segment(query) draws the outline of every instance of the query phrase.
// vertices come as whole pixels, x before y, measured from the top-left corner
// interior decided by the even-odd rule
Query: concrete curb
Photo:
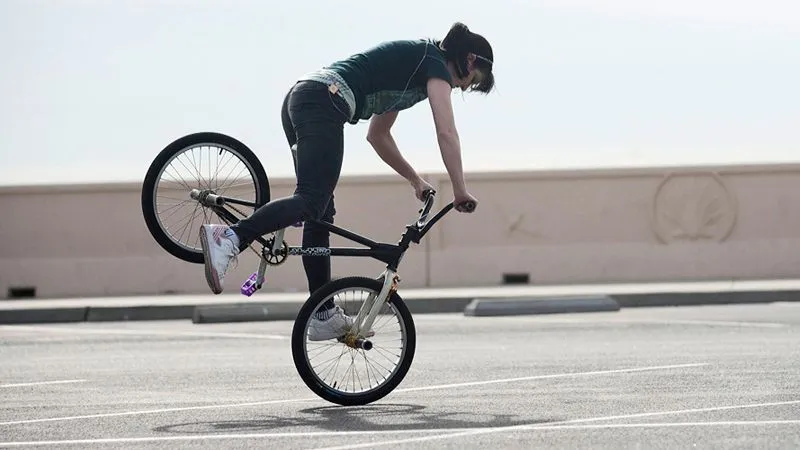
[[[192,322],[196,324],[209,323],[241,322],[254,321],[287,320],[294,320],[302,306],[302,302],[273,302],[271,303],[237,304],[229,305],[205,305],[195,307],[191,316]]]
[[[455,298],[443,298],[439,299],[431,298],[414,299],[414,298],[407,299],[403,298],[403,302],[408,306],[409,311],[413,314],[449,313],[462,312],[473,299],[473,297],[459,297]]]
[[[192,305],[143,305],[141,306],[111,307],[88,307],[87,312],[86,321],[90,322],[113,321],[159,320],[172,320],[183,319],[190,317],[195,307]]]
[[[432,295],[415,297],[413,293],[403,297],[412,314],[459,313],[475,316],[585,312],[600,310],[611,311],[633,307],[684,306],[784,302],[800,302],[800,290],[744,290],[740,291],[670,292],[603,294],[588,293],[579,295],[506,293],[499,289],[496,296],[484,288],[479,295],[471,295],[468,290],[439,297]],[[115,303],[111,298],[107,305],[88,299],[85,307],[80,300],[65,301],[61,307],[58,301],[38,301],[29,306],[14,305],[10,301],[6,309],[0,301],[0,324],[62,323],[92,321],[175,320],[188,319],[198,324],[207,323],[273,320],[293,320],[305,300],[305,295],[288,294],[263,301],[242,302],[239,297],[232,296],[228,299],[187,296],[180,299],[165,298],[163,305],[151,297],[140,299],[126,299]],[[592,299],[584,305],[578,299]]]
[[[464,310],[464,315],[476,317],[522,315],[573,313],[598,312],[610,312],[619,311],[620,307],[616,301],[608,296],[571,296],[567,297],[525,297],[498,299],[497,298],[483,299],[478,298],[469,303]]]
[[[800,291],[750,291],[746,292],[724,292],[668,293],[624,294],[611,296],[624,308],[631,307],[685,306],[733,304],[750,304],[780,302],[793,302],[800,301]]]
[[[81,322],[85,321],[89,308],[81,307],[79,308],[47,308],[25,309],[13,309],[0,311],[0,324],[22,324],[45,323],[58,323]]]

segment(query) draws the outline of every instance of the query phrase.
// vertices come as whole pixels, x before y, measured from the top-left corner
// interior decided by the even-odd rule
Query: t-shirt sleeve
[[[453,81],[450,73],[444,59],[437,55],[427,55],[424,64],[426,79],[433,78],[439,78],[443,79],[452,85]]]

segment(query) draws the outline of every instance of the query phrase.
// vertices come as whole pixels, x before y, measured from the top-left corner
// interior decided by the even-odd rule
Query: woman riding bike
[[[461,212],[471,212],[478,202],[467,190],[463,174],[459,137],[455,126],[451,98],[452,88],[489,93],[494,86],[492,49],[486,38],[470,31],[464,23],[456,22],[442,40],[402,40],[386,42],[301,77],[284,98],[281,114],[284,131],[293,153],[297,183],[293,195],[271,201],[261,206],[250,216],[229,227],[217,224],[203,225],[200,231],[207,283],[216,295],[222,292],[224,275],[233,259],[257,237],[274,232],[300,222],[314,219],[332,222],[335,213],[333,193],[339,177],[343,159],[343,135],[345,123],[356,124],[362,119],[370,119],[367,138],[380,158],[411,184],[418,199],[423,200],[423,192],[433,188],[418,175],[400,153],[390,131],[399,111],[410,107],[427,98],[431,108],[440,151],[452,184],[454,209]],[[311,327],[311,340],[333,339],[340,334],[339,330],[353,322],[331,301],[315,317],[325,327]],[[303,262],[310,293],[331,279],[330,257],[304,256]],[[303,232],[302,247],[329,247],[329,232],[306,221]],[[472,210],[464,206],[470,203],[474,205]]]

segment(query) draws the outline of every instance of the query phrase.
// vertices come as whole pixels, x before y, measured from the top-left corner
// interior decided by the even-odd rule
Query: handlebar
[[[417,228],[422,228],[426,225],[428,215],[433,205],[435,197],[436,192],[432,189],[428,189],[423,192],[423,198],[425,199],[425,203],[423,207],[420,211],[420,215],[416,223]]]
[[[454,203],[452,201],[442,209],[429,224],[428,221],[428,216],[433,205],[436,193],[434,189],[428,189],[423,192],[423,198],[425,199],[425,203],[423,207],[420,211],[420,215],[416,223],[417,228],[424,232],[426,232],[434,223],[451,209],[455,207]],[[476,206],[474,202],[468,201],[461,205],[464,211],[470,212],[474,210]]]

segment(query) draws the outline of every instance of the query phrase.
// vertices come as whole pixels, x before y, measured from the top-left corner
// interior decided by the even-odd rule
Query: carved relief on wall
[[[713,172],[694,173],[668,173],[657,188],[653,200],[652,225],[654,233],[663,244],[679,241],[697,241],[702,240],[724,242],[733,231],[738,213],[738,206],[735,198],[719,175]]]

